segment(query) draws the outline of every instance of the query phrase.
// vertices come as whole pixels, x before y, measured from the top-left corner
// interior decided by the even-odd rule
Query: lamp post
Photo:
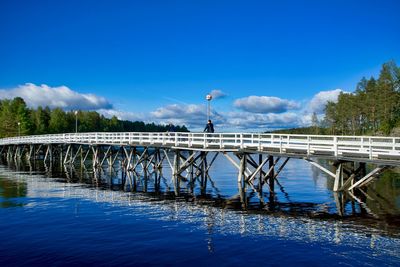
[[[20,138],[21,132],[20,126],[22,124],[20,122],[16,123],[18,124],[18,135]]]
[[[207,116],[207,121],[210,120],[211,109],[211,105],[210,103],[212,99],[212,95],[211,94],[207,94],[206,97],[207,103],[208,101]]]
[[[77,110],[74,112],[75,116],[75,133],[79,132],[78,131],[78,111]]]

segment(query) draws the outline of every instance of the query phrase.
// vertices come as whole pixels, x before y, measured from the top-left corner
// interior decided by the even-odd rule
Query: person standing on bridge
[[[202,132],[213,133],[214,133],[214,127],[212,122],[210,121],[212,120],[208,120],[207,126],[206,124],[204,131]]]

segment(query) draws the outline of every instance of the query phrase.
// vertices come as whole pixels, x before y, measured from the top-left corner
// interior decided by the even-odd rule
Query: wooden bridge
[[[4,158],[17,160],[22,159],[31,160],[40,159],[52,163],[58,160],[62,164],[86,163],[90,162],[94,168],[100,168],[106,164],[111,167],[118,166],[128,171],[145,170],[151,169],[156,170],[161,168],[166,160],[172,171],[172,175],[178,179],[183,176],[207,176],[210,168],[218,155],[224,155],[238,170],[238,183],[242,185],[249,184],[254,188],[257,182],[260,191],[265,183],[272,193],[279,174],[283,169],[290,158],[299,158],[307,161],[329,175],[334,181],[334,191],[349,191],[367,185],[385,169],[400,165],[400,138],[364,136],[289,135],[279,134],[245,133],[196,133],[160,132],[153,133],[145,132],[126,132],[118,133],[100,132],[98,133],[73,133],[16,137],[0,139],[0,153]],[[320,164],[321,160],[330,160],[333,164],[334,172]],[[376,167],[367,173],[366,162]]]

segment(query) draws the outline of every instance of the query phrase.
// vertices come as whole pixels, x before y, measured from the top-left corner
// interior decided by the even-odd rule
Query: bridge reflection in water
[[[205,230],[208,234],[207,243],[209,251],[213,251],[213,238],[215,231],[225,234],[260,235],[304,242],[326,242],[356,246],[363,246],[367,242],[371,249],[388,252],[394,246],[400,247],[399,239],[389,239],[376,231],[359,225],[355,226],[345,220],[317,220],[304,216],[293,216],[293,210],[300,212],[302,208],[321,211],[320,207],[315,207],[306,203],[286,203],[290,207],[285,207],[276,200],[275,203],[263,202],[260,198],[257,205],[250,199],[260,197],[241,188],[235,197],[224,198],[209,175],[202,182],[200,178],[193,183],[183,180],[178,184],[163,176],[162,172],[152,172],[145,174],[128,173],[115,169],[90,170],[79,166],[51,166],[46,165],[39,168],[35,164],[21,165],[21,161],[10,164],[12,170],[0,168],[0,175],[16,183],[20,183],[25,195],[34,198],[52,198],[56,197],[67,198],[77,198],[100,203],[108,203],[114,206],[122,206],[126,209],[132,209],[132,215],[139,211],[156,220],[179,221],[190,224]],[[368,202],[363,202],[359,199],[360,211],[374,214],[374,207],[369,207]],[[288,212],[277,213],[273,216],[265,216],[264,211],[268,213],[273,209],[282,211],[286,208]],[[357,205],[357,201],[353,198],[352,205]],[[45,167],[45,175],[39,170]],[[338,201],[341,201],[347,197],[338,197]],[[397,255],[397,251],[392,251],[393,256]],[[60,176],[64,175],[65,179],[59,180]],[[74,211],[79,216],[79,208]],[[56,179],[48,179],[49,176]]]
[[[221,178],[216,182],[211,176],[212,172],[206,171],[195,171],[195,167],[188,171],[173,175],[169,172],[165,175],[163,170],[169,167],[169,162],[177,155],[173,152],[165,154],[166,159],[160,167],[155,164],[139,164],[133,169],[129,169],[123,166],[123,162],[97,167],[85,160],[86,164],[59,164],[59,162],[37,160],[23,161],[19,159],[12,159],[7,162],[15,169],[34,173],[38,170],[43,170],[46,176],[57,178],[64,177],[67,183],[74,183],[87,184],[91,187],[108,190],[91,190],[85,191],[97,200],[114,196],[114,191],[137,192],[144,202],[172,201],[178,203],[183,202],[215,207],[221,213],[225,209],[244,211],[248,214],[256,213],[262,215],[269,214],[293,217],[312,218],[318,218],[326,220],[357,220],[357,223],[366,224],[375,228],[384,229],[397,235],[400,213],[399,201],[400,195],[399,175],[387,172],[375,183],[363,188],[350,191],[333,192],[334,181],[324,176],[325,186],[332,195],[335,204],[315,201],[293,201],[291,195],[297,193],[288,191],[285,184],[275,179],[274,192],[270,189],[263,191],[263,187],[257,184],[240,182],[235,186],[221,187]],[[204,169],[208,168],[207,162],[213,162],[216,157],[209,155],[201,160]],[[312,167],[312,178],[316,184],[321,174],[319,169]],[[223,166],[227,163],[221,157],[218,164]],[[128,202],[136,195],[125,195]],[[182,153],[182,157],[191,157]],[[213,175],[218,176],[218,170]]]

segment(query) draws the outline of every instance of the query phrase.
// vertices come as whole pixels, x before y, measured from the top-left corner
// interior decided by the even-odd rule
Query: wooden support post
[[[201,178],[200,183],[200,187],[201,193],[203,196],[206,192],[207,180],[207,172],[206,174],[207,166],[207,156],[208,152],[206,152],[202,151],[201,154],[200,171],[200,176]]]
[[[333,190],[336,193],[343,184],[343,168],[342,164],[344,163],[339,163],[339,166],[337,168],[335,178]]]
[[[84,146],[82,146],[80,152],[80,166],[82,167],[84,164],[84,159],[83,161],[84,157],[83,154],[84,150]]]
[[[174,152],[175,152],[174,156],[174,160],[173,177],[174,183],[175,195],[179,195],[180,191],[180,185],[179,172],[178,174],[180,163],[180,152],[177,148]]]
[[[269,187],[270,196],[272,194],[274,194],[275,183],[274,178],[275,174],[274,167],[276,163],[274,163],[274,158],[271,154],[269,157],[268,155],[269,171],[268,176],[267,176]],[[279,161],[279,158],[278,159]]]
[[[30,145],[29,146],[29,154],[27,156],[27,160],[30,161],[31,161],[33,152],[34,150],[34,145],[32,144]]]
[[[108,160],[108,166],[110,169],[111,170],[113,164],[112,155],[113,157],[112,152],[113,154],[112,148],[111,149]]]
[[[179,150],[175,150],[174,157],[173,175],[174,176],[176,176],[178,174],[180,165],[180,152]]]
[[[247,154],[245,153],[243,153],[241,157],[240,164],[240,166],[238,176],[238,183],[242,184],[243,186],[245,179],[246,181],[246,172],[245,174],[247,159]]]
[[[73,157],[73,150],[74,146],[75,145],[71,144],[70,155],[70,161],[68,162],[72,164],[73,162],[72,163]]]
[[[262,194],[263,178],[263,177],[262,166],[259,172],[259,183],[258,188],[259,186],[258,190],[260,193],[261,196]],[[263,160],[263,156],[260,152],[259,157],[259,163],[258,161],[259,166],[262,165]]]
[[[194,178],[194,165],[195,159],[189,166],[190,183],[191,187],[191,191],[193,192]],[[193,151],[191,151],[191,155],[190,156],[194,155],[192,156],[194,157],[195,152]]]
[[[60,145],[60,166],[64,165],[63,164],[63,149],[64,149],[63,145]]]
[[[49,153],[50,159],[50,164],[52,167],[52,165],[54,161],[53,149],[53,145],[51,144],[49,144],[49,149],[50,147],[49,151],[50,155]]]

